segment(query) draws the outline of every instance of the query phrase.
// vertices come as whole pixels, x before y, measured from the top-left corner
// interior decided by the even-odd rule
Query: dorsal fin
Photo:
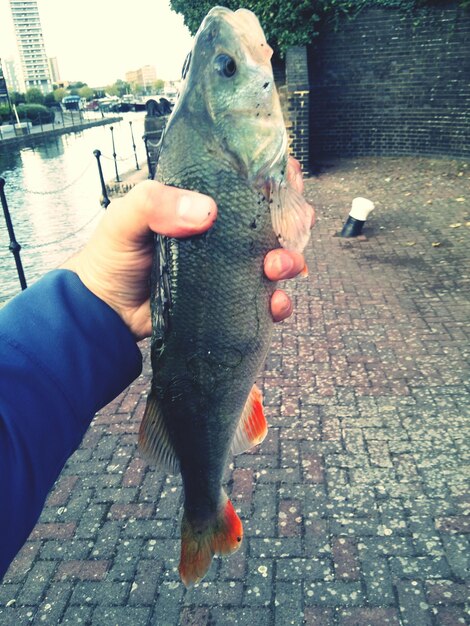
[[[233,454],[238,454],[244,452],[261,443],[264,439],[267,433],[267,424],[262,405],[262,394],[257,386],[254,384],[246,403],[233,439],[231,448]]]

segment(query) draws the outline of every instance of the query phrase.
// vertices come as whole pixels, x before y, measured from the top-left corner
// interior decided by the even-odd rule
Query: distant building
[[[126,72],[125,77],[126,82],[133,84],[139,85],[145,89],[151,87],[155,83],[157,79],[156,70],[154,66],[146,65],[136,70]]]
[[[58,64],[57,57],[50,57],[49,56],[48,61],[50,76],[51,80],[53,84],[58,84],[61,82],[59,68]]]
[[[33,87],[40,88],[44,95],[52,90],[48,62],[45,49],[37,2],[37,0],[9,0],[22,68],[26,91]]]
[[[14,58],[6,58],[2,60],[3,72],[9,92],[15,91],[16,92],[24,92],[24,83],[21,76],[17,63]]]

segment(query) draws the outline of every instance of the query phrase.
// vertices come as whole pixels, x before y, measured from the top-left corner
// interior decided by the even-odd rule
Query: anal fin
[[[253,386],[243,411],[236,431],[233,439],[231,449],[233,454],[238,454],[244,452],[261,443],[266,436],[268,427],[264,413],[262,402],[262,395],[256,384]]]
[[[179,471],[179,461],[170,439],[169,433],[163,418],[157,397],[152,391],[148,396],[146,407],[139,431],[139,446],[144,455],[152,462],[159,466],[162,470],[172,474],[177,474]]]

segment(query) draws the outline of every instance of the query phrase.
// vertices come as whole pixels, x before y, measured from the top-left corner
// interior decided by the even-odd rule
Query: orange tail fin
[[[242,523],[228,498],[214,521],[202,530],[200,530],[188,520],[185,513],[183,517],[181,531],[181,554],[179,568],[180,577],[187,588],[201,581],[209,569],[214,555],[229,554],[235,552],[240,546],[243,536],[243,530]]]

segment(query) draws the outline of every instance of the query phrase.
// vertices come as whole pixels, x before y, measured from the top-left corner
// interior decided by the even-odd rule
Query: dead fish
[[[183,87],[161,142],[156,179],[168,185],[202,192],[214,198],[218,206],[218,220],[205,235],[179,240],[156,235],[152,280],[152,325],[151,355],[153,371],[152,385],[140,430],[140,445],[145,454],[167,472],[181,473],[184,490],[184,511],[181,529],[180,577],[187,587],[200,581],[208,571],[213,556],[237,551],[243,536],[242,523],[222,487],[223,475],[230,452],[236,455],[263,441],[267,430],[260,391],[254,383],[269,349],[273,326],[269,300],[276,286],[263,275],[263,260],[269,250],[282,246],[301,252],[308,241],[313,209],[290,183],[299,174],[288,167],[287,138],[270,60],[272,53],[256,16],[244,8],[234,12],[217,6],[208,13],[196,35],[193,50],[187,62]]]

